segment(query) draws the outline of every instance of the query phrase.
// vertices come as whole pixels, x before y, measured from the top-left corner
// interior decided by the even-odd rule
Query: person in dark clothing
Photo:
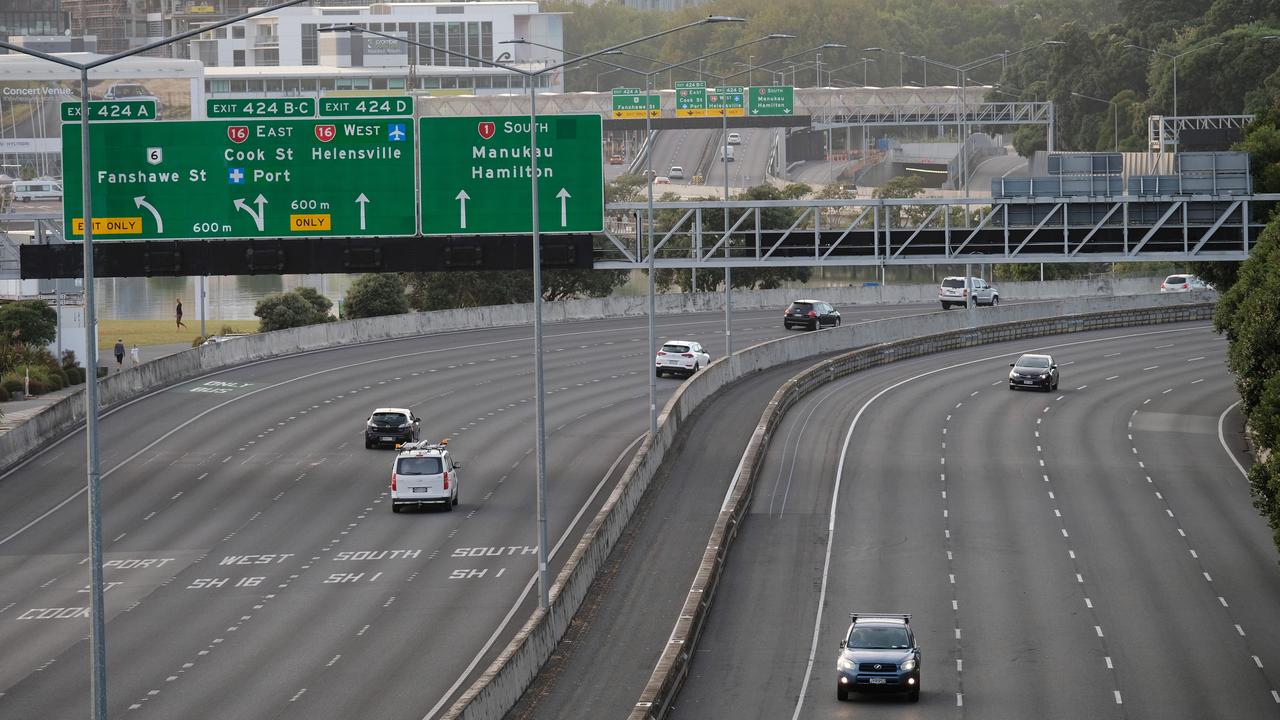
[[[185,327],[185,325],[182,321],[183,313],[182,303],[180,298],[176,298],[176,305],[175,313],[176,319],[176,330]]]
[[[122,339],[118,339],[114,347],[114,352],[117,363],[117,367],[118,371],[123,369],[123,361],[125,353],[125,347]]]

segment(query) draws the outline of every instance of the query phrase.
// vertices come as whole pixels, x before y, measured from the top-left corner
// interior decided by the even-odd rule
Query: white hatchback
[[[692,375],[710,363],[710,357],[698,342],[679,340],[672,340],[665,343],[655,356],[655,376],[660,377],[667,373],[681,374],[687,377]]]

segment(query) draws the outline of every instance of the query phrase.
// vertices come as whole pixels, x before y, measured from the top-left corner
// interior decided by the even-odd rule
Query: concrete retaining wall
[[[767,406],[743,456],[741,478],[714,527],[703,558],[665,652],[661,656],[629,720],[647,720],[665,717],[683,682],[727,560],[728,551],[751,501],[756,476],[762,464],[770,437],[790,406],[817,387],[860,370],[910,357],[982,344],[1097,329],[1212,319],[1214,304],[1165,303],[1153,308],[1091,311],[1052,318],[989,323],[970,329],[956,329],[887,342],[859,349],[813,366],[789,380],[776,393]]]
[[[872,345],[810,370],[802,382],[806,389],[857,369],[918,354],[990,342],[1107,327],[1180,321],[1211,316],[1213,306],[1201,296],[1178,294],[1137,297],[1078,298],[1054,302],[999,307],[966,313],[958,310],[863,322],[762,343],[717,360],[678,389],[659,415],[657,436],[644,444],[568,559],[549,592],[550,609],[535,611],[503,652],[441,719],[500,720],[515,703],[554,649],[649,484],[657,474],[674,438],[699,404],[728,385],[759,370],[810,357]],[[650,703],[654,718],[660,716],[687,671],[688,658],[705,615],[737,523],[749,500],[751,483],[742,483],[728,509],[721,514],[689,598],[675,632],[680,641],[669,645],[637,708],[638,718],[648,715],[642,703]],[[773,419],[767,412],[750,444],[760,455]],[[777,414],[798,396],[784,395],[769,406]]]

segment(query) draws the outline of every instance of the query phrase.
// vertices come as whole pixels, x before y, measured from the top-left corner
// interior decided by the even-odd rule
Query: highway
[[[1203,323],[1057,336],[1034,348],[1025,342],[981,347],[911,360],[864,372],[821,389],[795,405],[772,439],[763,471],[673,718],[922,718],[1262,718],[1280,713],[1280,579],[1270,532],[1249,501],[1233,382],[1224,366],[1225,341]],[[838,646],[852,611],[909,612],[923,653],[922,696],[918,706],[897,697],[856,695],[850,703],[836,701],[834,665]],[[1051,351],[1063,372],[1058,392],[1010,392],[1004,382],[1008,364],[1020,351]],[[673,619],[652,625],[669,634]]]
[[[431,718],[487,665],[534,606],[534,482],[531,329],[505,327],[346,347],[241,366],[148,395],[103,416],[100,426],[110,715],[145,718]],[[0,479],[0,682],[0,718],[82,716],[89,701],[84,435],[76,431]],[[549,522],[553,575],[632,454],[644,430],[651,357],[643,318],[548,325],[546,338]],[[392,453],[362,447],[363,422],[372,407],[410,406],[423,418],[424,438],[449,437],[454,455],[464,463],[460,508],[392,515],[385,498]],[[659,318],[659,336],[700,339],[715,358],[723,353],[721,313]],[[738,346],[784,335],[778,310],[735,314],[734,339]],[[847,321],[918,312],[922,306],[844,308]],[[661,404],[680,381],[659,379]]]

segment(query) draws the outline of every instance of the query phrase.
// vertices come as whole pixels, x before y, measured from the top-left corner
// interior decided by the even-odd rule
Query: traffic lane
[[[1276,684],[1259,664],[1259,648],[1273,648],[1270,616],[1243,621],[1232,600],[1274,607],[1280,596],[1271,573],[1257,573],[1260,566],[1274,562],[1274,549],[1264,525],[1251,507],[1240,474],[1221,447],[1216,432],[1217,414],[1204,406],[1228,407],[1236,398],[1223,363],[1223,341],[1206,327],[1194,335],[1167,336],[1177,346],[1148,344],[1125,353],[1128,364],[1105,371],[1119,379],[1088,386],[1063,407],[1063,418],[1082,415],[1105,419],[1105,430],[1084,427],[1084,438],[1064,437],[1062,443],[1089,442],[1113,462],[1070,462],[1054,438],[1065,481],[1086,491],[1062,495],[1062,514],[1090,519],[1090,532],[1079,540],[1083,580],[1112,653],[1108,660],[1120,682],[1123,702],[1171,717],[1260,716],[1274,711]],[[1234,494],[1222,483],[1236,480]]]
[[[808,363],[765,370],[717,395],[692,418],[682,433],[682,443],[664,463],[664,471],[654,480],[575,619],[568,636],[507,718],[625,717],[632,708],[676,620],[728,484],[761,411],[779,385]]]

